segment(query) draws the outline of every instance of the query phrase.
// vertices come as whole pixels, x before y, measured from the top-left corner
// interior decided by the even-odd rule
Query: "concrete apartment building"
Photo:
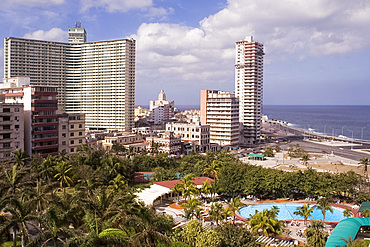
[[[17,103],[0,103],[0,161],[7,161],[11,159],[13,154],[16,150],[20,150],[24,151],[24,119],[23,104]]]
[[[170,121],[174,116],[174,101],[170,101],[166,100],[166,95],[162,89],[158,97],[158,100],[154,101],[150,101],[150,112],[151,110],[152,117],[154,124],[165,124],[165,123]]]
[[[190,151],[196,152],[200,152],[204,153],[210,150],[210,125],[202,125],[198,122],[194,123],[178,123],[172,122],[174,123],[166,123],[166,131],[173,132],[175,137],[180,137],[182,141],[191,145]]]
[[[233,93],[225,92],[217,90],[201,90],[200,114],[201,124],[210,126],[210,142],[215,143],[221,146],[239,146],[239,102]]]
[[[23,78],[16,78],[4,79],[3,83],[0,83],[0,93],[1,97],[5,103],[23,103],[24,119],[24,151],[31,156],[37,153],[44,157],[51,155],[56,155],[58,152],[58,126],[57,105],[57,87],[33,86],[29,86],[29,78]]]
[[[4,78],[21,77],[30,77],[31,86],[52,86],[58,88],[58,113],[85,113],[86,128],[96,130],[111,130],[130,131],[134,124],[135,80],[135,39],[123,39],[107,41],[101,41],[85,43],[86,39],[86,32],[82,27],[69,28],[69,43],[55,42],[9,37],[4,39]]]
[[[58,114],[59,124],[58,132],[59,142],[59,152],[65,150],[67,154],[72,154],[77,152],[78,147],[86,143],[85,132],[85,115],[82,113],[73,113],[69,114]]]
[[[239,119],[242,124],[240,141],[242,145],[246,145],[258,143],[260,139],[261,131],[262,105],[263,79],[263,54],[264,56],[263,44],[253,40],[253,36],[249,36],[244,40],[236,42],[235,78],[235,95],[239,100]]]

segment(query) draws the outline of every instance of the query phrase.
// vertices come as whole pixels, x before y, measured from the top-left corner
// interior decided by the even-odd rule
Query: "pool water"
[[[246,218],[250,218],[254,214],[256,209],[259,213],[265,209],[270,209],[274,206],[279,207],[279,212],[277,216],[278,221],[279,220],[301,219],[305,218],[299,215],[295,215],[294,212],[297,211],[297,207],[303,206],[303,204],[260,204],[256,205],[251,205],[243,207],[239,209],[239,213],[242,217]],[[332,206],[333,212],[332,214],[328,209],[326,212],[325,221],[340,221],[346,218],[343,214],[344,209],[333,207]],[[323,216],[321,210],[315,208],[311,215],[314,216],[307,219],[323,220]],[[310,205],[311,208],[315,205]]]

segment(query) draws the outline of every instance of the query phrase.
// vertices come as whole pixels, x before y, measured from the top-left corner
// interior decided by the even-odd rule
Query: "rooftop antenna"
[[[76,28],[81,28],[81,21],[77,21],[75,25]]]

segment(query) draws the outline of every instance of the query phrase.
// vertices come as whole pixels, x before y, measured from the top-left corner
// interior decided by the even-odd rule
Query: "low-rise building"
[[[114,136],[106,136],[102,142],[102,145],[104,149],[111,149],[115,142],[123,146],[128,149],[131,147],[135,150],[132,151],[138,152],[142,152],[146,147],[146,145],[143,138],[140,134],[134,134],[128,133],[122,132],[124,133],[117,133],[116,132]]]
[[[173,155],[180,155],[182,151],[181,138],[175,137],[173,133],[173,132],[166,131],[166,132],[161,134],[157,137],[148,137],[146,140],[146,147],[148,151],[148,152],[152,152],[167,153]]]
[[[0,103],[0,161],[7,161],[11,159],[12,155],[16,150],[20,150],[24,151],[24,117],[23,104],[15,103]]]
[[[166,124],[166,131],[172,131],[176,137],[180,137],[182,141],[186,143],[192,145],[188,149],[193,152],[200,152],[204,153],[210,150],[210,125],[202,125],[198,122],[192,123],[179,123],[174,122]]]

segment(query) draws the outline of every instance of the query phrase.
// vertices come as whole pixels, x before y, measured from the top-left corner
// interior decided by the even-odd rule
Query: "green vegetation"
[[[112,151],[95,150],[83,145],[76,154],[66,155],[64,151],[53,157],[42,158],[36,154],[31,161],[24,153],[17,151],[12,161],[0,164],[0,240],[0,244],[6,242],[16,246],[18,240],[24,246],[38,246],[44,244],[59,246],[171,246],[210,246],[210,241],[216,246],[256,246],[254,232],[269,235],[280,234],[283,230],[274,210],[259,212],[252,217],[250,223],[253,233],[228,223],[226,219],[235,218],[235,211],[242,205],[238,196],[252,195],[259,198],[280,198],[292,195],[297,198],[311,196],[315,197],[336,198],[348,201],[356,200],[360,202],[369,200],[368,185],[364,177],[353,172],[339,174],[319,173],[311,169],[295,172],[288,172],[244,164],[226,151],[216,152],[203,155],[193,153],[180,159],[172,158],[165,154],[157,153],[155,149],[150,150],[157,155],[136,154],[116,144]],[[155,171],[154,181],[172,179],[180,174],[182,183],[177,184],[172,192],[179,193],[188,201],[183,204],[188,219],[198,219],[191,222],[198,222],[202,213],[195,195],[202,193],[206,200],[213,201],[216,193],[228,197],[230,202],[227,206],[213,202],[208,216],[218,225],[212,230],[205,230],[194,223],[188,225],[182,230],[173,230],[173,218],[155,213],[154,209],[136,201],[134,193],[143,185],[134,185],[134,173],[138,171]],[[205,175],[214,178],[215,182],[205,182],[202,189],[195,188],[193,177]],[[296,148],[289,151],[294,154],[302,152]],[[314,235],[323,233],[313,228]],[[324,208],[325,204],[317,203]]]

